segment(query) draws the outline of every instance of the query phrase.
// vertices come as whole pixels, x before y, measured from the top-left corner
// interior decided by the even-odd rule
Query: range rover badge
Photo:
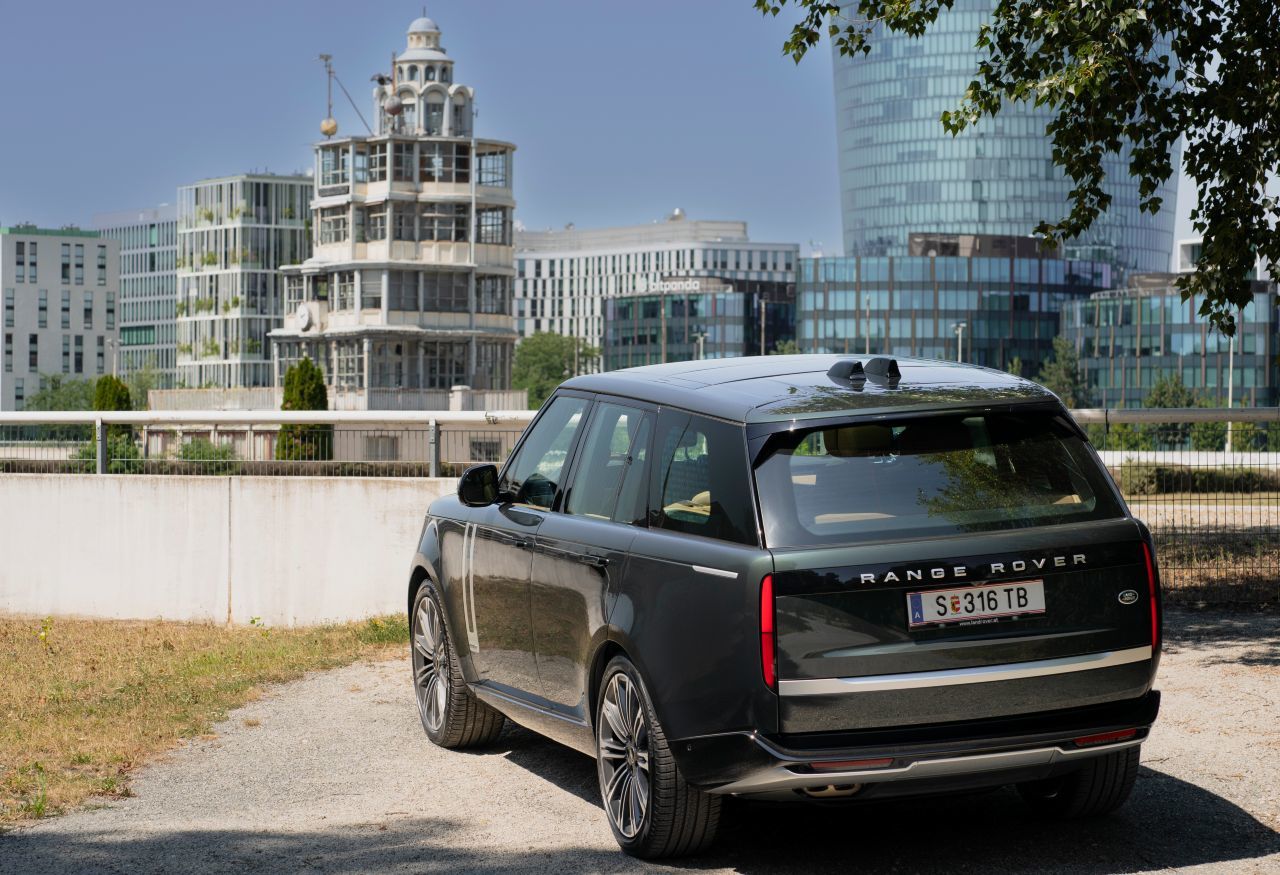
[[[1139,595],[1137,591],[1131,589],[1120,592],[1118,596],[1119,602],[1124,605],[1131,605],[1137,602],[1139,598]]]

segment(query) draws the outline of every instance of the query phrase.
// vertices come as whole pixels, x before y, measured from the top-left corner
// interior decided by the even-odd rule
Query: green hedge
[[[1118,469],[1113,469],[1112,473],[1123,494],[1127,496],[1150,495],[1165,493],[1242,493],[1264,491],[1280,491],[1280,474],[1262,469],[1218,467],[1206,468],[1127,462]]]

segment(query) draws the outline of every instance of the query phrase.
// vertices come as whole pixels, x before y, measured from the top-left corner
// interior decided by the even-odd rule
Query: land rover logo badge
[[[1131,605],[1137,602],[1139,598],[1139,595],[1137,591],[1131,589],[1121,592],[1118,596],[1119,602],[1124,605]]]

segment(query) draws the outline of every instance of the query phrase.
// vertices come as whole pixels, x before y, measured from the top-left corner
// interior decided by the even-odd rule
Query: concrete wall
[[[453,479],[79,475],[31,475],[0,476],[0,612],[37,615],[164,619],[246,623],[255,616],[274,626],[349,620],[404,611],[409,568],[427,506],[434,498],[457,489]]]

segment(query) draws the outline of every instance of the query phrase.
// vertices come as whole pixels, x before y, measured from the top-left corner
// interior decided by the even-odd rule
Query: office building
[[[1276,363],[1280,348],[1280,316],[1277,312],[1275,284],[1260,279],[1252,282],[1252,301],[1238,312],[1234,348],[1198,314],[1202,295],[1183,302],[1175,274],[1132,275],[1125,287],[1100,292],[1068,304],[1063,311],[1063,333],[1075,347],[1093,405],[1107,407],[1142,407],[1153,385],[1164,376],[1175,376],[1210,403],[1226,407],[1229,374],[1234,406],[1271,406],[1280,401],[1280,371]]]
[[[379,76],[373,95],[376,135],[335,138],[336,126],[328,119],[322,129],[329,138],[315,146],[314,255],[285,269],[287,296],[285,325],[271,335],[277,385],[291,364],[306,356],[321,366],[329,386],[349,394],[365,392],[367,406],[416,406],[412,398],[460,384],[487,391],[508,389],[516,335],[511,310],[513,270],[513,144],[474,136],[474,89],[455,81],[454,62],[441,45],[441,31],[432,20],[421,17],[410,24],[407,48],[396,57],[392,70]]]
[[[118,339],[119,244],[96,233],[75,228],[44,229],[31,225],[0,227],[0,293],[3,297],[3,326],[0,331],[0,410],[23,410],[27,399],[40,390],[43,375],[60,374],[72,379],[93,379],[111,371],[111,354]]]
[[[798,280],[797,342],[801,352],[879,354],[957,360],[1004,370],[1018,359],[1024,376],[1033,377],[1052,352],[1052,340],[1058,334],[1060,313],[1064,305],[1111,286],[1111,266],[1107,263],[1071,260],[1038,250],[1034,241],[985,237],[932,235],[916,239],[916,247],[930,254],[895,256],[862,256],[801,259]]]
[[[906,256],[911,233],[994,235],[1020,237],[1031,235],[1039,222],[1064,216],[1072,184],[1052,162],[1052,144],[1044,132],[1053,110],[1026,102],[1005,106],[995,118],[985,118],[956,137],[942,129],[940,113],[956,108],[975,74],[982,52],[974,46],[980,25],[989,19],[994,0],[955,0],[920,37],[880,32],[873,35],[870,54],[849,58],[834,50],[833,67],[845,255],[859,257]],[[1129,272],[1168,271],[1173,248],[1177,174],[1156,191],[1165,206],[1154,216],[1139,211],[1138,181],[1128,175],[1129,150],[1105,159],[1110,208],[1082,238],[1068,242],[1067,256],[1111,263],[1118,278]],[[845,15],[854,16],[857,5],[843,4]]]
[[[311,252],[306,220],[313,186],[310,177],[267,174],[246,174],[202,181],[179,188],[177,218],[176,380],[178,386],[221,388],[271,386],[272,378],[268,333],[282,323],[284,298],[279,267],[303,261]]]
[[[172,203],[149,209],[116,212],[95,217],[94,224],[104,238],[117,241],[120,247],[119,348],[115,355],[118,372],[125,376],[145,369],[154,373],[154,389],[172,388],[176,382],[176,311],[177,209]]]
[[[580,338],[584,346],[601,349],[601,362],[580,362],[580,370],[610,369],[669,361],[757,354],[793,338],[796,244],[752,242],[745,221],[690,220],[678,208],[662,221],[641,225],[585,230],[569,226],[559,231],[517,231],[516,323],[522,336],[545,331]]]

